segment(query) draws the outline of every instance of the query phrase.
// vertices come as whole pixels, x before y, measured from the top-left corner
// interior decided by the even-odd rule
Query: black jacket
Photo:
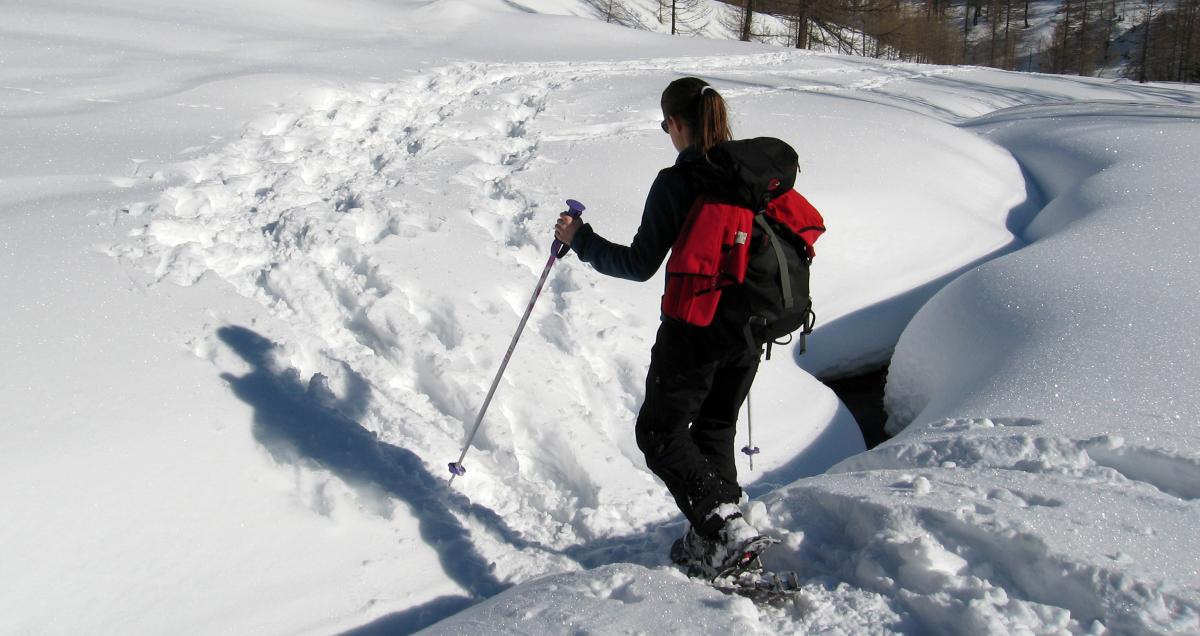
[[[690,146],[681,152],[673,166],[661,170],[651,186],[646,201],[640,225],[635,236],[628,246],[613,243],[597,234],[587,223],[577,231],[571,246],[581,261],[589,263],[602,274],[637,281],[646,281],[656,273],[676,239],[696,198],[699,194],[692,178],[692,171],[696,162],[703,161],[703,155]]]

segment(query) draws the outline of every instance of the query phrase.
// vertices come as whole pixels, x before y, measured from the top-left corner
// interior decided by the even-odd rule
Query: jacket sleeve
[[[602,274],[635,281],[646,281],[657,272],[678,234],[692,203],[689,186],[678,170],[668,169],[660,172],[648,194],[639,229],[628,246],[613,243],[596,233],[589,224],[582,225],[571,243],[580,260],[590,264]]]

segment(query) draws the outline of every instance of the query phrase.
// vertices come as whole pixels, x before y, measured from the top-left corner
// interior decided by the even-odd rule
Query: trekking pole
[[[552,243],[550,254],[522,318],[476,418],[472,429],[457,461],[448,464],[451,475],[449,483],[453,483],[454,478],[465,474],[466,470],[462,463],[480,427],[485,414],[496,391],[500,380],[512,356],[520,337],[551,270],[555,261],[566,255],[571,247],[556,239]],[[564,212],[574,217],[579,217],[586,208],[583,204],[569,198],[566,202],[568,209]]]
[[[748,392],[746,401],[747,413],[747,421],[748,441],[747,445],[741,449],[741,452],[747,455],[749,459],[749,464],[750,470],[753,470],[753,457],[761,452],[759,448],[753,445],[753,440],[751,397],[750,391]]]

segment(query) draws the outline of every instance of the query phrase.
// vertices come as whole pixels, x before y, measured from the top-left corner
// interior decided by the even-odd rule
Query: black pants
[[[747,396],[758,368],[758,352],[744,345],[714,347],[704,331],[678,322],[663,321],[652,351],[645,398],[636,423],[636,438],[650,468],[666,485],[683,513],[702,534],[712,534],[717,529],[703,523],[706,515],[721,503],[737,503],[742,493],[737,481],[735,444],[736,422],[740,408]]]

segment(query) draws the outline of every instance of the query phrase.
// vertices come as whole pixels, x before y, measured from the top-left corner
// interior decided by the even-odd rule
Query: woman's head
[[[732,139],[724,99],[706,82],[696,77],[687,77],[672,81],[662,93],[661,104],[664,117],[663,129],[671,135],[677,149],[691,145],[705,153],[718,144]]]

